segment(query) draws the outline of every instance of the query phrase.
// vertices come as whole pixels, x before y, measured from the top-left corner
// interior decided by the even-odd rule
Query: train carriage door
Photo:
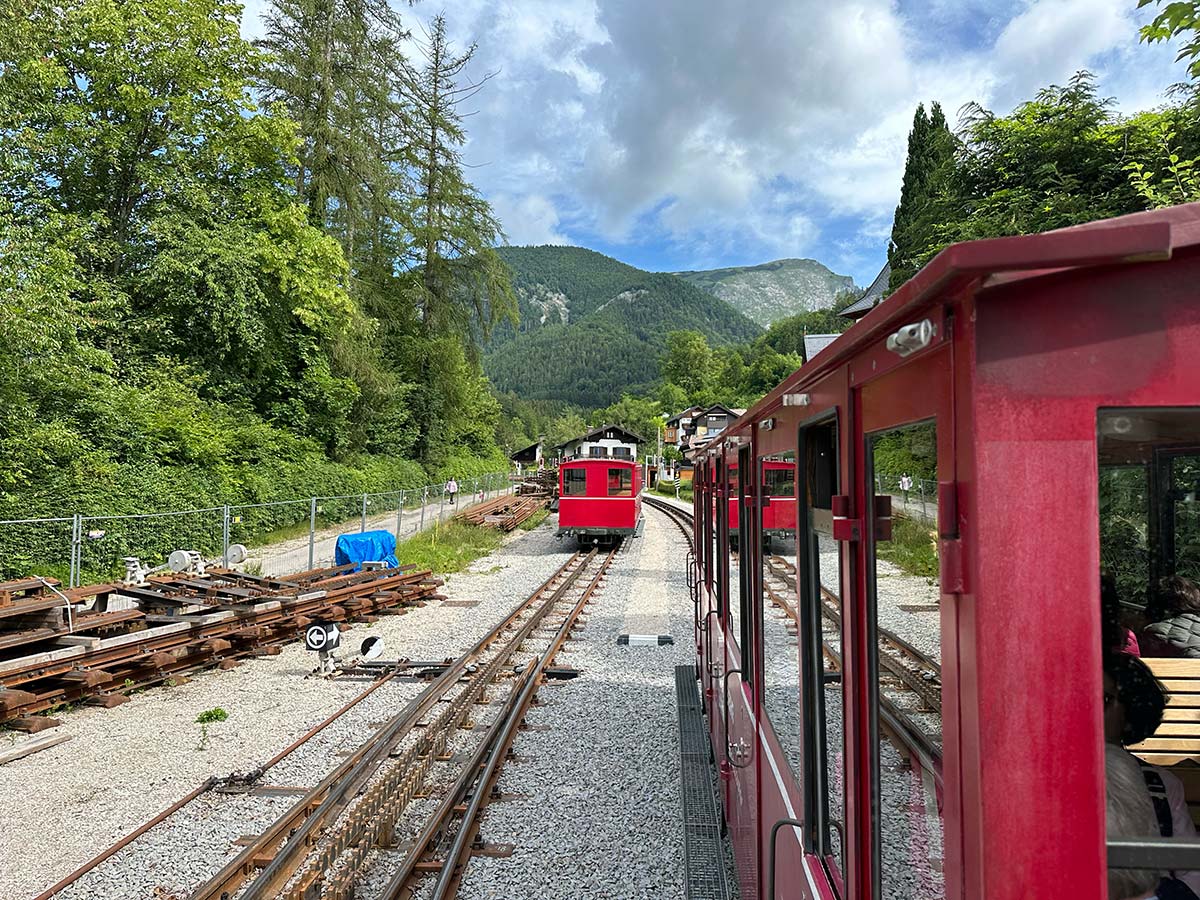
[[[945,872],[957,872],[958,784],[957,741],[956,596],[940,587],[939,534],[956,533],[955,509],[939,509],[939,484],[954,483],[951,346],[947,342],[916,359],[897,364],[897,356],[881,348],[870,368],[897,367],[860,387],[856,421],[856,507],[862,511],[863,596],[855,598],[851,630],[856,651],[851,667],[858,675],[854,713],[860,737],[853,791],[857,813],[856,858],[872,862],[848,874],[850,896],[865,896],[868,876],[872,900],[938,900],[961,897],[961,888],[946,882]]]
[[[754,624],[758,619],[762,537],[759,511],[762,498],[762,478],[752,447],[748,444],[739,448],[737,460],[737,487],[729,516],[737,515],[738,551],[729,555],[730,579],[729,614],[727,618],[727,669],[722,690],[727,722],[724,770],[728,778],[726,790],[734,853],[744,896],[757,897],[759,849],[758,807],[758,752],[757,701],[760,653],[756,649],[758,634]]]

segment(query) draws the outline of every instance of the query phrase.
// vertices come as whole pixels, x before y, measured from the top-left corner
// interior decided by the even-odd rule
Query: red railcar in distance
[[[794,537],[796,526],[795,462],[783,460],[765,459],[761,461],[763,490],[761,500],[763,505],[762,516],[762,538],[776,537],[784,541]],[[729,529],[736,532],[740,524],[739,505],[742,501],[739,495],[738,482],[738,465],[730,465]]]
[[[585,458],[564,462],[560,468],[559,528],[557,536],[576,535],[582,542],[592,539],[609,540],[634,533],[640,521],[642,480],[641,466],[635,462],[610,458]]]

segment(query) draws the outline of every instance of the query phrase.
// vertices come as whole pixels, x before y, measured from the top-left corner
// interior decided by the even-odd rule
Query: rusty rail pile
[[[456,519],[472,524],[493,527],[505,532],[512,531],[536,512],[546,506],[547,499],[545,495],[525,494],[527,495],[506,495],[476,504],[457,514]]]
[[[126,701],[128,692],[214,666],[231,669],[241,658],[279,654],[282,645],[296,639],[313,620],[348,621],[397,612],[442,596],[436,592],[442,581],[412,567],[353,571],[352,564],[303,572],[284,578],[265,578],[222,569],[210,570],[202,576],[161,575],[148,578],[142,585],[100,584],[66,590],[53,578],[0,583],[0,723],[22,730],[39,731],[61,723],[51,718],[33,715],[63,704],[84,701],[110,708]]]
[[[531,494],[552,497],[557,493],[558,485],[558,468],[545,469],[530,473],[524,476],[522,482],[516,486],[516,494]]]

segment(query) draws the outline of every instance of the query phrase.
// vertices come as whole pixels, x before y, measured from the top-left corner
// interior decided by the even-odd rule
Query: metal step
[[[689,900],[728,900],[725,857],[716,798],[714,794],[708,739],[694,667],[686,664],[675,668],[681,764],[681,801],[685,840],[686,896]]]

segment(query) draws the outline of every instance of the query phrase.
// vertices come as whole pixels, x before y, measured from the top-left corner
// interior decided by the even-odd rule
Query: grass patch
[[[667,497],[676,498],[676,492],[673,483],[669,482],[660,482],[654,487],[653,492]],[[679,487],[678,499],[688,503],[693,503],[693,491],[690,483]]]
[[[460,572],[477,559],[486,555],[497,549],[501,545],[502,535],[498,530],[456,521],[436,522],[432,527],[409,538],[399,544],[396,549],[396,557],[402,565],[415,565],[419,569],[427,569],[438,574]]]
[[[908,574],[937,580],[939,573],[935,527],[896,513],[892,521],[892,541],[876,544],[878,557],[892,563]]]
[[[534,513],[517,527],[524,531],[532,531],[544,522],[550,514],[548,508],[542,508]]]

